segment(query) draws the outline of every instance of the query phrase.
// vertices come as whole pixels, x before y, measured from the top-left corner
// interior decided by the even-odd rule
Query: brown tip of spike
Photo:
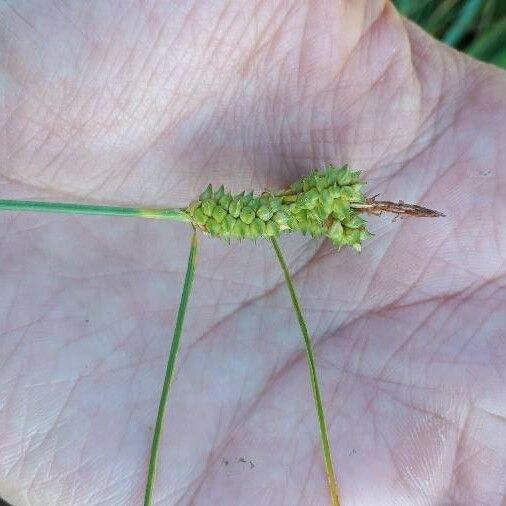
[[[365,203],[353,203],[352,207],[362,212],[376,215],[380,215],[384,212],[393,213],[399,215],[404,215],[418,217],[429,217],[433,218],[438,217],[443,217],[446,215],[439,211],[413,204],[408,204],[402,201],[398,201],[397,203],[389,201],[377,201],[375,196],[367,198]]]

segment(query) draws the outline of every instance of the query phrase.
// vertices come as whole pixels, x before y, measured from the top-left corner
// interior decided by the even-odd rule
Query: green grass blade
[[[502,68],[506,69],[506,49],[501,52],[496,54],[490,62]]]
[[[338,494],[338,490],[332,461],[327,429],[319,386],[314,356],[311,341],[298,299],[293,284],[291,277],[282,252],[276,239],[271,237],[272,244],[282,269],[294,309],[303,337],[305,346],[311,386],[317,414],[321,442],[332,505],[339,506]]]
[[[427,31],[436,37],[441,37],[445,29],[455,15],[455,11],[454,7],[458,0],[442,0],[439,4],[434,7],[434,11],[429,15],[423,27]]]
[[[493,58],[495,53],[503,50],[506,44],[506,15],[496,21],[473,42],[468,49],[467,53],[476,58],[487,60]]]
[[[0,200],[0,210],[39,212],[47,212],[73,214],[106,215],[113,216],[134,217],[175,220],[180,221],[190,221],[189,218],[182,209],[173,209],[139,208],[99,205],[70,203],[14,200]]]
[[[473,24],[483,5],[483,0],[468,0],[461,9],[459,14],[455,22],[448,30],[442,39],[447,44],[451,46],[458,44],[466,34],[473,26]]]
[[[164,380],[161,394],[159,404],[152,442],[150,458],[145,491],[144,506],[150,506],[151,502],[156,471],[157,459],[162,428],[169,392],[174,372],[175,366],[188,300],[190,295],[195,271],[197,250],[197,238],[195,230],[192,237],[186,273],[172,341],[168,358]]]

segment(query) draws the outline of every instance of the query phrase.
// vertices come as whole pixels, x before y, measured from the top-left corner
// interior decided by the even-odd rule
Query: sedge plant
[[[303,339],[308,366],[309,380],[315,407],[324,465],[328,484],[330,503],[334,506],[339,506],[338,484],[333,464],[323,403],[320,391],[317,369],[311,339],[288,267],[277,239],[283,233],[298,232],[316,238],[327,237],[337,249],[348,246],[360,253],[364,241],[371,236],[361,215],[365,213],[378,215],[384,212],[421,217],[440,217],[442,213],[416,205],[402,202],[380,201],[363,193],[364,182],[360,172],[351,170],[347,165],[338,168],[329,164],[324,171],[314,171],[291,184],[288,188],[278,192],[266,191],[256,196],[252,192],[233,195],[222,186],[214,191],[211,184],[192,202],[185,208],[139,208],[71,203],[16,200],[0,200],[0,210],[103,215],[157,219],[186,222],[194,227],[184,282],[166,367],[153,434],[145,491],[144,506],[151,505],[155,481],[157,460],[164,419],[185,318],[196,267],[197,253],[197,231],[229,241],[233,239],[264,239],[270,241],[282,271]]]

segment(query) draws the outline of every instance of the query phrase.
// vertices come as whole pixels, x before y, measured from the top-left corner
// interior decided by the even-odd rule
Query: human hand
[[[342,504],[503,504],[506,464],[505,282],[506,220],[505,150],[506,75],[498,70],[469,59],[433,41],[382,2],[221,2],[108,4],[67,6],[48,0],[34,5],[3,5],[0,20],[2,89],[0,165],[3,197],[169,206],[185,206],[209,182],[241,189],[277,189],[328,161],[363,170],[370,194],[426,205],[447,213],[441,220],[370,218],[371,238],[360,256],[346,248],[337,254],[327,242],[291,237],[282,240],[315,345]],[[190,230],[182,224],[108,218],[1,214],[0,323],[0,495],[14,504],[141,504],[152,428],[189,245]],[[155,495],[158,504],[326,504],[328,496],[302,344],[278,265],[268,244],[227,244],[203,237],[161,448]]]

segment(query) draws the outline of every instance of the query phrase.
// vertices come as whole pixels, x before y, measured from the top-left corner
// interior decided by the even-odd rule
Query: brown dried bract
[[[384,212],[393,213],[399,215],[406,215],[418,217],[443,217],[446,215],[441,212],[413,204],[409,204],[399,201],[397,203],[389,201],[377,201],[375,196],[367,198],[365,203],[356,203],[352,204],[352,208],[371,214],[380,215]]]

